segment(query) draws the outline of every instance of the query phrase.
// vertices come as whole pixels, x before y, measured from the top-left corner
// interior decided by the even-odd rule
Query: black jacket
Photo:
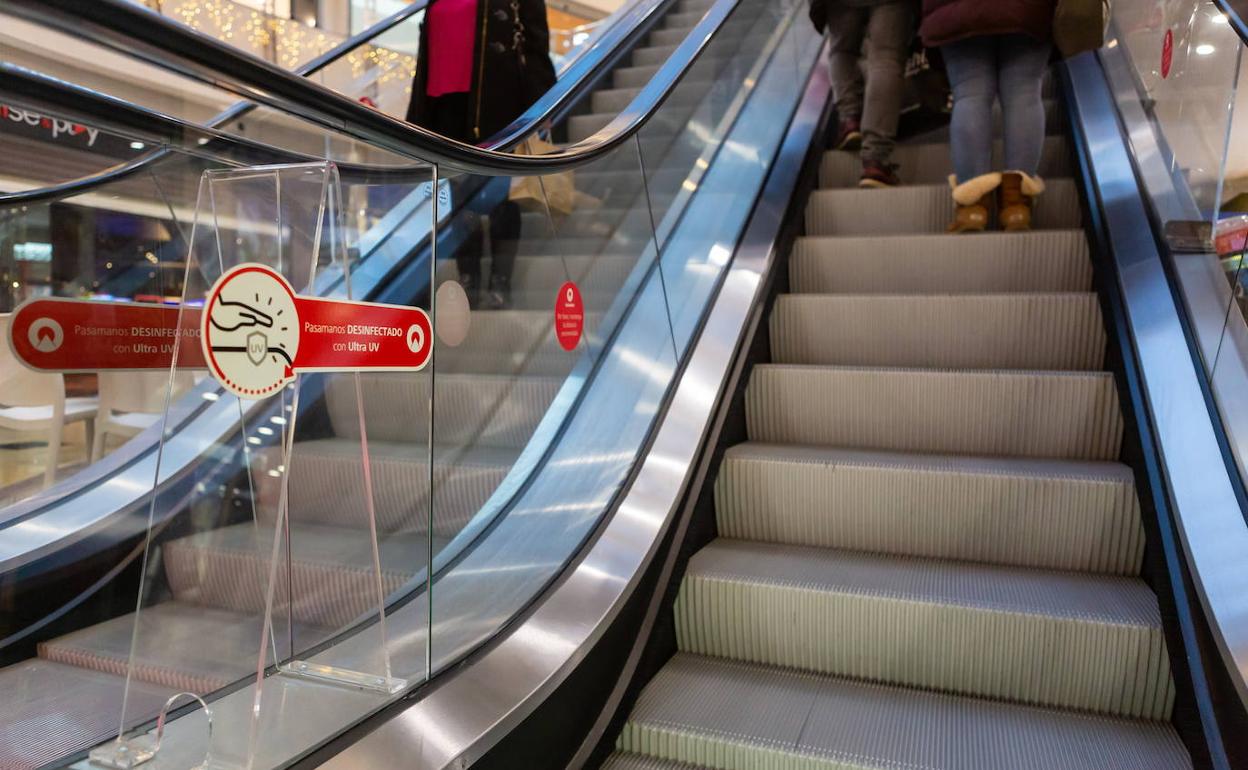
[[[477,0],[477,16],[473,60],[473,72],[466,125],[470,127],[472,141],[483,141],[503,129],[519,116],[555,83],[556,76],[549,54],[549,32],[544,0]],[[426,79],[428,68],[428,23],[423,23],[421,29],[419,53],[407,120],[418,125],[429,125]]]
[[[854,7],[871,7],[886,4],[897,0],[810,0],[808,11],[810,19],[816,30],[822,33],[827,25],[827,17],[829,6],[840,5]]]

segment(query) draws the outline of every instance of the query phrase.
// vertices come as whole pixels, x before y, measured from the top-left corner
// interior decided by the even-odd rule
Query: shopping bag
[[[576,209],[577,199],[574,175],[572,170],[539,176],[517,176],[512,179],[509,198],[523,208],[540,210],[547,206],[552,216],[566,216]],[[518,149],[521,153],[529,155],[542,155],[557,151],[559,147],[540,137],[533,137],[521,143]]]

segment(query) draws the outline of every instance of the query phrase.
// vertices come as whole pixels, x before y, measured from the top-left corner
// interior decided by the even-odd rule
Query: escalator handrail
[[[1236,32],[1242,43],[1248,47],[1248,20],[1245,19],[1245,15],[1248,11],[1248,4],[1240,0],[1214,0],[1214,4],[1225,14],[1231,26]],[[1243,6],[1243,13],[1238,6]]]
[[[453,141],[370,108],[321,85],[163,17],[127,0],[96,0],[88,5],[73,0],[2,0],[0,10],[91,41],[252,101],[295,115],[334,132],[407,157],[481,175],[543,175],[579,167],[606,156],[632,138],[665,101],[738,4],[739,0],[718,0],[630,104],[605,127],[585,140],[544,155],[521,155]],[[69,104],[63,107],[89,120],[107,122],[108,116],[90,114]]]
[[[611,63],[612,55],[621,45],[629,42],[630,32],[646,28],[673,0],[632,0],[632,4],[621,9],[618,22],[599,37],[580,49],[564,66],[565,76],[522,115],[495,137],[482,144],[492,149],[505,150],[519,143],[539,126],[570,106],[598,77],[604,66]],[[0,205],[32,205],[51,202],[82,194],[143,171],[171,153],[168,148],[160,147],[125,162],[79,178],[29,190],[0,194]],[[430,0],[415,0],[397,12],[293,70],[302,77],[314,75],[363,45],[367,44],[427,7]],[[248,113],[258,105],[253,101],[240,101],[208,121],[205,126],[209,128],[219,127]],[[67,100],[81,102],[93,92],[80,87],[74,94],[66,94]],[[149,127],[160,120],[149,115],[145,120]],[[96,112],[104,112],[106,108],[98,107]]]
[[[49,202],[88,192],[95,188],[143,171],[170,154],[170,149],[160,147],[125,162],[79,178],[43,187],[12,193],[0,193],[0,204],[29,205]],[[412,0],[412,2],[389,16],[294,69],[294,73],[302,77],[313,75],[378,37],[427,7],[430,0]],[[207,127],[219,127],[250,112],[257,106],[254,102],[242,101],[232,105],[206,123]]]

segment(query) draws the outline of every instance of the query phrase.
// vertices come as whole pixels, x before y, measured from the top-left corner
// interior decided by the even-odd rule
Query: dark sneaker
[[[484,297],[483,308],[491,310],[502,310],[509,309],[511,305],[511,297],[510,278],[506,276],[492,275],[489,282],[489,287]]]
[[[859,182],[859,188],[881,188],[898,186],[900,181],[896,173],[897,165],[873,160],[864,160],[862,173]]]
[[[855,151],[861,148],[863,136],[859,119],[855,118],[847,118],[839,122],[837,134],[832,149],[846,151]]]
[[[480,302],[480,278],[478,275],[469,273],[461,273],[459,277],[460,284],[464,291],[468,299],[470,309],[477,309]]]

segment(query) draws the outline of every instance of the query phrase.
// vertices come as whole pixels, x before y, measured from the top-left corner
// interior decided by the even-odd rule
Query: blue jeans
[[[950,129],[953,166],[959,183],[996,170],[1022,171],[1034,176],[1038,171],[1045,131],[1045,118],[1041,92],[1043,76],[1051,53],[1051,44],[1025,35],[977,36],[940,47],[953,92],[954,103]],[[1001,102],[1004,138],[1004,169],[992,169],[994,130],[992,110],[996,98]]]

